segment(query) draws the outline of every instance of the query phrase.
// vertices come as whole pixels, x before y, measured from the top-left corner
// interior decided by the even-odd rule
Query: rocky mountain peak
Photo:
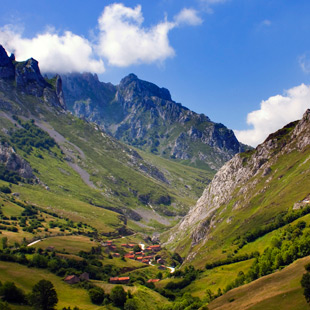
[[[41,74],[38,61],[32,58],[21,62],[15,61],[15,57],[13,53],[9,58],[5,49],[0,44],[0,79],[7,80],[14,80],[15,78],[16,87],[19,92],[37,97],[43,97],[45,101],[51,103],[55,106],[58,106],[65,109],[65,105],[62,88],[62,82],[60,76],[56,76],[56,84],[54,89],[52,85],[45,80]],[[7,89],[8,85],[3,84],[2,86]]]
[[[38,63],[39,62],[32,58],[31,58],[24,62],[18,63],[15,70],[16,74],[15,79],[18,87],[23,89],[27,89],[27,93],[31,93],[35,94],[35,93],[39,92],[42,96],[43,92],[43,88],[48,87],[50,85],[46,82],[41,74],[38,64]],[[31,90],[31,88],[34,88],[34,93]]]
[[[0,78],[9,79],[14,79],[15,75],[15,67],[14,67],[12,58],[10,58],[7,54],[6,50],[4,49],[2,45],[0,45]]]
[[[148,97],[157,97],[161,99],[171,101],[171,95],[169,91],[165,88],[161,88],[154,84],[146,81],[141,80],[134,74],[132,73],[122,79],[118,87],[118,89],[123,95],[127,101],[134,100],[137,96]]]

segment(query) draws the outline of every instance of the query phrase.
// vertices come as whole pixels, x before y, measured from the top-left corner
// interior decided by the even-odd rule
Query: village
[[[146,265],[157,266],[157,270],[163,271],[170,270],[171,273],[174,272],[175,268],[165,266],[165,260],[158,254],[162,249],[161,245],[158,244],[146,246],[142,243],[123,243],[118,248],[112,240],[108,240],[100,244],[105,248],[105,253],[108,253],[110,257],[119,258],[123,259],[125,262],[127,259],[136,261]],[[75,284],[81,281],[89,281],[89,274],[85,272],[79,276],[73,275],[69,275],[64,278],[64,281],[69,284]],[[130,283],[130,276],[116,276],[109,278],[109,284],[126,284]],[[150,283],[155,283],[160,281],[162,279],[156,278],[154,279],[149,279],[145,282]]]

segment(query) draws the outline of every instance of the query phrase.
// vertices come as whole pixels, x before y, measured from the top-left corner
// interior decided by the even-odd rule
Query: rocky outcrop
[[[242,206],[246,205],[248,200],[253,197],[253,190],[262,177],[267,177],[271,174],[273,165],[277,162],[279,158],[294,151],[302,152],[309,147],[310,141],[310,110],[307,110],[300,121],[290,123],[278,131],[272,134],[261,144],[254,150],[236,155],[229,161],[217,172],[212,181],[204,191],[201,197],[195,205],[178,225],[175,229],[178,233],[172,234],[168,242],[169,243],[179,238],[181,239],[190,231],[192,243],[194,245],[208,238],[208,233],[215,223],[220,220],[220,215],[216,211],[223,206],[227,206],[234,198],[233,210],[237,210]],[[266,184],[270,181],[268,178]]]
[[[162,156],[168,158],[183,160],[188,164],[209,169],[217,170],[234,155],[243,149],[242,145],[238,142],[233,132],[223,125],[212,122],[207,116],[193,112],[180,104],[173,101],[170,92],[165,88],[161,88],[154,84],[140,79],[135,74],[130,74],[121,80],[120,85],[114,86],[109,83],[103,83],[99,81],[97,76],[87,73],[82,74],[72,74],[63,76],[65,98],[69,109],[78,116],[97,123],[100,127],[118,139],[126,143]]]
[[[15,79],[16,88],[20,93],[34,96],[39,98],[43,97],[45,101],[55,106],[65,109],[65,103],[63,95],[62,86],[62,82],[60,76],[56,76],[56,83],[55,88],[49,83],[45,80],[41,74],[38,63],[39,62],[32,58],[22,62],[15,61],[14,55],[8,56],[4,48],[0,44],[0,79],[3,79],[5,81],[10,80],[14,81]]]
[[[15,75],[15,68],[13,64],[13,62],[15,59],[14,55],[11,55],[11,57],[8,56],[4,48],[0,45],[0,78],[7,79],[14,79]]]
[[[32,170],[31,166],[23,159],[16,153],[12,147],[5,143],[4,144],[0,144],[0,163],[4,165],[5,166],[7,170],[16,172],[20,176],[23,178],[28,179],[34,179],[35,177]]]

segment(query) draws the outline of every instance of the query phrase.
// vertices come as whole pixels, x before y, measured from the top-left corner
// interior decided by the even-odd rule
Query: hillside
[[[289,124],[275,133],[270,135],[266,140],[254,150],[238,154],[221,168],[210,183],[197,203],[175,229],[167,235],[167,243],[171,248],[175,248],[188,261],[200,266],[207,261],[219,260],[236,255],[243,246],[267,232],[273,222],[280,221],[282,217],[306,205],[307,198],[309,194],[309,162],[310,150],[309,146],[310,132],[310,110],[307,110],[301,120]]]
[[[107,132],[125,143],[156,154],[168,159],[172,159],[184,164],[205,169],[213,172],[219,169],[224,163],[246,147],[238,142],[232,130],[227,129],[224,125],[212,122],[208,117],[202,114],[198,114],[177,103],[172,100],[169,90],[161,88],[154,84],[140,79],[135,75],[131,74],[123,78],[117,86],[99,81],[97,76],[89,73],[79,74],[72,74],[62,75],[64,97],[69,110],[81,118],[94,122]]]
[[[200,194],[204,185],[213,177],[211,173],[145,154],[121,143],[104,132],[95,124],[79,119],[66,110],[63,95],[61,78],[57,76],[50,80],[43,78],[39,70],[38,63],[33,59],[22,62],[16,62],[13,56],[9,57],[1,46],[0,51],[0,123],[2,129],[0,135],[2,143],[1,150],[4,154],[13,153],[13,166],[19,165],[18,161],[23,162],[27,161],[27,168],[32,175],[32,180],[13,186],[14,190],[24,200],[53,209],[62,214],[93,224],[104,233],[128,233],[137,230],[153,233],[176,223],[179,216],[184,215]],[[0,160],[7,170],[11,170],[7,154]]]

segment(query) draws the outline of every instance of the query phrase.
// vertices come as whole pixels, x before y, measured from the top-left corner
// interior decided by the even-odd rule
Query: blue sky
[[[39,60],[41,69],[48,71],[89,71],[98,73],[100,80],[117,84],[121,78],[132,72],[142,79],[150,81],[158,85],[169,89],[174,100],[199,113],[204,113],[214,121],[222,123],[234,130],[239,140],[252,145],[262,142],[267,135],[290,121],[298,119],[310,104],[310,0],[159,0],[155,1],[145,0],[112,1],[96,0],[86,1],[2,0],[0,12],[0,42],[7,50],[16,54],[17,60],[33,57]]]

